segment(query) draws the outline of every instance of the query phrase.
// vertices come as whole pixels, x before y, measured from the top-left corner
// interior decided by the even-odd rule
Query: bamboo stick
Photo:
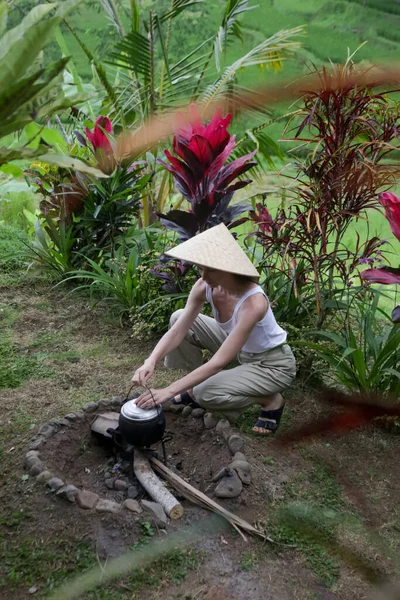
[[[270,542],[274,541],[258,530],[249,523],[240,517],[229,511],[197,489],[192,486],[165,466],[162,462],[151,456],[150,462],[154,469],[164,477],[168,481],[184,496],[193,502],[218,514],[226,519],[234,528],[243,530],[250,534],[258,536]]]

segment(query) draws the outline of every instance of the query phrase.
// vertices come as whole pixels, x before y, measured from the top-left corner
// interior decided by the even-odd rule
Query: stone
[[[37,451],[37,455],[31,456],[26,456],[25,459],[24,464],[24,468],[29,471],[30,469],[35,463],[40,462],[39,454]]]
[[[250,472],[245,472],[241,469],[240,468],[236,468],[235,470],[240,479],[244,485],[250,485],[252,480]]]
[[[112,477],[109,478],[105,480],[105,485],[106,485],[108,489],[114,489],[114,487],[115,479]]]
[[[127,496],[128,494],[128,499],[134,499],[139,495],[140,491],[139,487],[137,485],[133,484],[128,487]]]
[[[135,513],[140,514],[142,511],[142,509],[137,501],[133,499],[128,499],[123,502],[123,507]]]
[[[212,482],[216,482],[218,481],[228,474],[229,474],[229,469],[225,467],[224,467],[221,469],[213,476],[212,481]]]
[[[214,429],[218,422],[218,420],[217,416],[213,413],[205,413],[203,418],[205,427],[207,429]]]
[[[29,450],[39,450],[44,446],[45,440],[42,436],[38,436],[35,440],[34,438],[29,445]]]
[[[226,440],[229,438],[232,432],[231,426],[228,420],[226,419],[221,419],[217,424],[215,429],[218,434],[219,434]]]
[[[85,412],[92,412],[98,409],[98,404],[95,402],[89,402],[82,407],[82,410]]]
[[[103,499],[101,499],[97,504],[95,509],[99,512],[104,512],[117,513],[121,510],[121,505],[118,503],[111,500]]]
[[[60,488],[56,493],[56,495],[61,497],[67,500],[72,503],[74,503],[79,490],[73,485],[71,483]]]
[[[84,418],[84,412],[82,411],[77,411],[75,414],[75,415],[78,421],[79,420],[80,420]]]
[[[113,396],[111,399],[111,404],[115,406],[121,406],[124,400],[122,397],[118,396]]]
[[[235,498],[239,496],[242,492],[243,486],[242,482],[236,472],[233,470],[221,480],[214,492],[217,497],[222,498]]]
[[[198,419],[202,418],[205,413],[205,410],[201,408],[195,408],[194,410],[193,408],[192,414],[191,412],[192,417]]]
[[[59,423],[61,426],[68,427],[71,425],[71,421],[65,418],[61,418],[59,421]]]
[[[25,454],[26,458],[33,457],[39,457],[39,451],[37,450],[30,450]]]
[[[187,417],[191,415],[193,410],[194,409],[190,406],[185,406],[182,411],[182,416]]]
[[[182,404],[171,404],[169,409],[169,413],[170,412],[174,414],[182,413],[184,409],[185,406]]]
[[[128,485],[126,481],[120,479],[116,479],[114,483],[114,489],[118,491],[125,491],[128,487]]]
[[[50,471],[46,470],[43,470],[36,478],[36,482],[41,483],[47,483],[53,476],[53,475]]]
[[[104,479],[106,480],[111,478],[112,477],[112,473],[109,471],[108,471],[104,473]]]
[[[99,407],[103,407],[107,406],[111,404],[111,399],[109,398],[105,399],[103,399],[98,402]]]
[[[110,428],[114,430],[118,428],[119,419],[120,415],[116,412],[105,412],[97,415],[92,423],[90,430],[105,437],[110,438],[113,436],[106,431]]]
[[[152,502],[153,501],[142,500],[142,507],[150,514],[150,518],[156,525],[160,527],[164,527],[167,523],[167,516],[162,506],[158,503]]]
[[[79,490],[76,496],[76,503],[83,509],[93,509],[99,501],[99,496],[91,491],[85,490]]]
[[[34,594],[38,591],[38,587],[36,586],[32,586],[32,587],[28,589],[28,593],[30,594]]]
[[[236,452],[234,456],[233,457],[233,461],[240,461],[247,462],[247,460],[245,456],[242,452]]]
[[[77,418],[75,413],[67,413],[69,414],[65,415],[65,419],[67,419],[69,421],[75,422]]]
[[[39,434],[43,436],[43,437],[47,439],[53,436],[56,432],[56,428],[52,424],[48,423],[48,424],[43,424],[39,431]]]
[[[230,451],[232,455],[234,455],[238,452],[242,451],[244,447],[244,440],[239,435],[235,434],[234,434],[229,437],[228,442],[228,446]]]
[[[46,470],[46,468],[44,464],[38,458],[37,460],[31,467],[28,472],[30,476],[36,476]]]
[[[56,477],[52,477],[52,478],[48,480],[47,485],[50,489],[57,490],[61,488],[65,485],[63,481],[59,478]]]
[[[246,461],[233,460],[230,464],[228,468],[236,470],[241,469],[243,472],[248,473],[250,472],[250,466],[248,462]]]

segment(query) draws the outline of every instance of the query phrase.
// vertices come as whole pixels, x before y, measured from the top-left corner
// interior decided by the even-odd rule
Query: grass
[[[21,269],[25,266],[25,262],[19,254],[23,252],[26,248],[24,242],[28,244],[29,238],[26,232],[14,226],[6,225],[0,223],[0,272],[12,272]]]
[[[21,349],[13,343],[10,329],[18,319],[20,315],[20,309],[16,309],[4,305],[0,305],[0,362],[1,366],[0,377],[0,388],[17,388],[32,377],[39,378],[51,376],[52,372],[43,365],[44,356],[35,355],[31,355],[28,348]]]
[[[43,356],[31,356],[26,348],[21,350],[5,336],[0,341],[0,361],[2,368],[0,375],[0,388],[15,388],[20,386],[26,381],[34,377],[35,379],[48,377],[52,375],[52,371],[48,369],[42,364],[47,355]]]
[[[35,538],[27,538],[16,540],[8,537],[0,542],[2,561],[0,568],[0,589],[14,589],[20,586],[29,587],[34,586],[38,588],[40,598],[45,595],[69,576],[74,575],[96,564],[96,556],[92,543],[74,539],[54,540]],[[18,525],[18,519],[14,520]]]
[[[149,564],[145,568],[139,569],[134,569],[130,575],[114,584],[100,587],[86,594],[85,597],[88,600],[133,600],[141,598],[140,592],[146,588],[155,590],[162,585],[165,586],[171,584],[180,584],[184,581],[191,570],[197,570],[200,566],[204,557],[203,553],[192,549],[185,549],[175,548],[159,559]]]
[[[253,551],[246,551],[242,554],[240,566],[243,571],[251,571],[256,567],[258,563],[258,559],[257,554]]]
[[[344,500],[342,489],[330,467],[320,458],[308,452],[307,457],[309,461],[305,471],[298,471],[289,483],[284,486],[284,498],[270,510],[271,515],[268,524],[268,530],[272,538],[279,543],[295,547],[303,557],[308,567],[328,586],[332,586],[338,578],[340,570],[340,561],[331,550],[334,546],[336,531],[340,518],[355,517],[348,512],[348,505]],[[268,456],[263,460],[264,464],[273,465],[273,460]]]
[[[29,223],[23,212],[24,208],[33,214],[37,208],[39,203],[38,196],[30,192],[22,191],[20,192],[7,192],[4,196],[0,196],[0,221],[5,225],[27,231]]]

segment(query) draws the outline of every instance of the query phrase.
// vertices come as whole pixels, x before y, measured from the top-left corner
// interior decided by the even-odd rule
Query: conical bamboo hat
[[[255,278],[260,278],[259,274],[250,260],[224,224],[220,224],[203,232],[173,248],[165,253],[169,256],[188,262],[211,268],[235,274],[248,276]]]

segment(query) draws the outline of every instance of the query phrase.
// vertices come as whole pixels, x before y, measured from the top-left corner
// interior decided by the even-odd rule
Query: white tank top
[[[256,323],[247,340],[243,346],[241,351],[252,353],[260,353],[269,350],[286,342],[287,336],[286,332],[280,327],[276,321],[268,300],[268,309],[263,319]],[[232,317],[228,321],[220,322],[218,312],[213,302],[212,295],[212,288],[206,283],[206,299],[211,305],[215,319],[219,326],[225,333],[229,335],[237,323],[237,318],[238,312],[241,306],[246,299],[254,294],[261,293],[268,299],[265,293],[260,286],[255,287],[250,289],[240,298],[235,307]]]

